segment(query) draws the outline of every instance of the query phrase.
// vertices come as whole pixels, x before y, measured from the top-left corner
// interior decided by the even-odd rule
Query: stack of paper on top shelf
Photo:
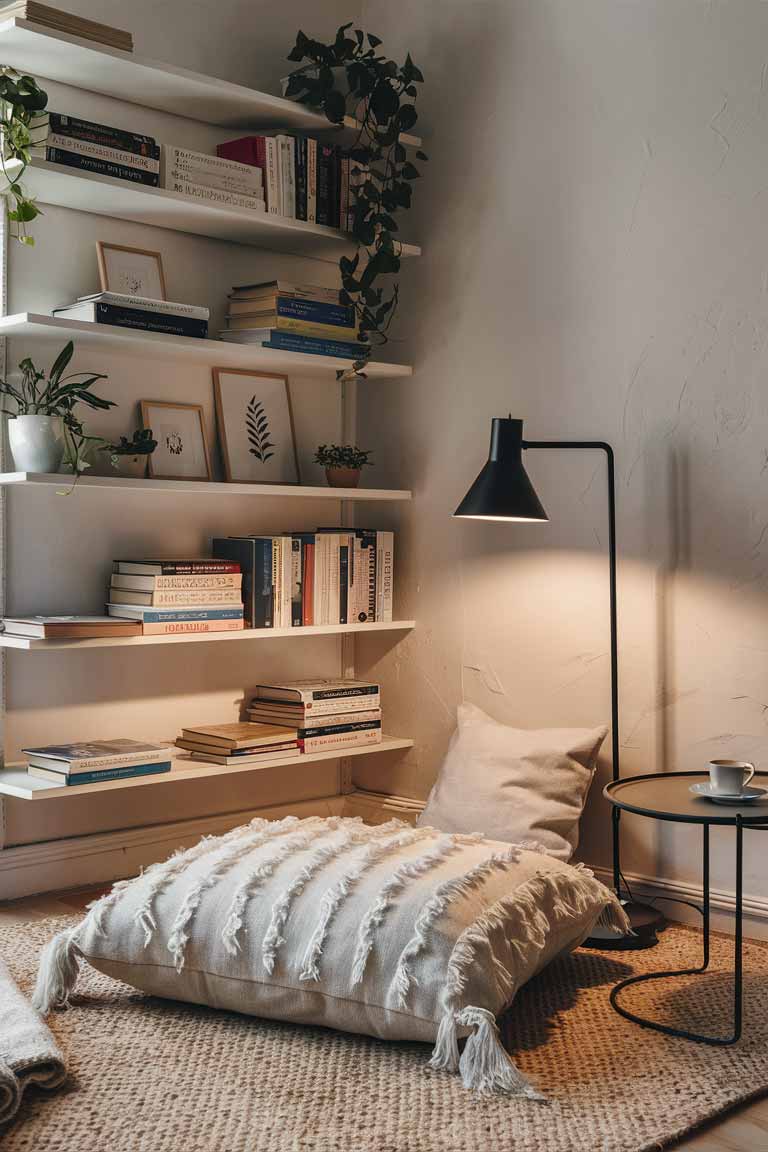
[[[0,19],[15,17],[28,20],[54,30],[99,43],[127,52],[133,52],[133,41],[131,33],[68,13],[37,2],[37,0],[16,0],[0,9]]]

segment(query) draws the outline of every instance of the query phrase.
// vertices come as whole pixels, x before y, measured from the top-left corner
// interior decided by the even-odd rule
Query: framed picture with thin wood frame
[[[161,252],[124,246],[101,241],[97,241],[97,252],[101,290],[120,294],[157,300],[166,300],[167,296]]]
[[[142,400],[140,404],[143,427],[151,429],[158,448],[149,456],[149,477],[156,479],[207,481],[212,479],[209,451],[205,431],[203,407],[199,405],[147,400]]]
[[[273,484],[300,484],[300,476],[288,379],[284,375],[229,368],[213,368],[217,421],[226,481],[233,482]]]

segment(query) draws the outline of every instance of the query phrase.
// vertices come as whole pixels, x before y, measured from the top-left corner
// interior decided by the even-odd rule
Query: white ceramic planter
[[[15,469],[19,471],[42,473],[58,473],[65,450],[64,432],[62,418],[42,415],[24,415],[11,418],[8,422],[8,438]]]

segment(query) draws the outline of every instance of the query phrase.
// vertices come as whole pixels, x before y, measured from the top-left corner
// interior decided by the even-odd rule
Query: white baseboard
[[[658,908],[672,919],[698,926],[702,923],[701,918],[694,910],[672,900],[687,900],[700,906],[703,899],[703,889],[701,884],[694,884],[663,877],[654,877],[625,871],[625,878],[634,895],[650,901],[659,898]],[[745,935],[758,939],[768,939],[768,899],[745,893],[743,897],[743,919]],[[732,933],[734,928],[735,892],[719,889],[710,889],[711,927],[716,930]],[[589,865],[599,879],[609,887],[613,884],[612,871],[606,868]]]
[[[84,836],[6,848],[0,852],[0,900],[10,900],[26,896],[107,883],[136,874],[144,867],[166,858],[176,848],[193,846],[202,836],[220,834],[257,816],[277,819],[293,814],[302,817],[317,815],[329,816],[341,814],[345,797],[331,796],[297,803],[142,827],[118,830]]]

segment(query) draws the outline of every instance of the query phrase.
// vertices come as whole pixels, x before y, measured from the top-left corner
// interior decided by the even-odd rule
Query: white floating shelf
[[[343,635],[353,633],[368,633],[392,631],[409,631],[415,627],[415,620],[402,621],[310,626],[286,628],[256,629],[228,632],[215,632],[169,635],[156,635],[65,640],[41,639],[13,635],[9,633],[0,634],[0,649],[9,649],[23,651],[52,651],[95,648],[130,647],[141,647],[149,645],[212,642],[227,642],[268,641],[276,639]]]
[[[161,188],[154,188],[111,177],[64,167],[34,157],[24,176],[24,184],[39,202],[216,239],[307,256],[335,260],[352,249],[352,241],[348,235],[334,228],[254,210],[211,204]],[[422,252],[418,246],[403,243],[400,254],[404,257],[418,256]]]
[[[18,18],[11,18],[0,24],[0,55],[4,63],[21,71],[131,103],[215,125],[240,129],[283,129],[294,132],[343,135],[324,117],[295,102],[157,61],[104,46]],[[421,146],[420,137],[402,135],[401,142],[408,146]],[[346,118],[347,137],[355,131],[355,121]],[[286,74],[293,66],[286,62]]]
[[[12,765],[0,771],[0,794],[27,800],[38,800],[77,796],[97,792],[149,785],[171,784],[217,776],[259,771],[274,768],[283,769],[307,763],[341,759],[411,748],[414,744],[414,740],[383,736],[381,744],[349,747],[339,750],[302,754],[293,758],[261,765],[254,764],[227,766],[197,761],[185,756],[177,756],[169,773],[143,776],[94,784],[65,787],[28,775],[25,764]]]
[[[129,352],[147,358],[193,362],[212,366],[251,369],[257,371],[278,371],[292,377],[328,375],[334,378],[337,371],[350,368],[352,360],[229,343],[221,340],[181,337],[74,320],[45,314],[25,312],[0,318],[0,337],[24,336],[59,344],[71,338],[80,345],[103,347],[119,352]],[[413,371],[411,365],[393,364],[371,361],[364,370],[368,379],[379,380],[409,377]]]
[[[296,499],[311,498],[327,500],[348,500],[382,502],[411,500],[412,492],[405,490],[350,488],[333,488],[326,486],[236,483],[132,478],[119,476],[102,476],[82,475],[76,480],[72,475],[20,472],[0,473],[0,485],[40,485],[53,487],[68,495],[79,488],[125,489],[138,493],[154,493],[159,492],[191,495],[256,496],[269,498],[284,497]]]

